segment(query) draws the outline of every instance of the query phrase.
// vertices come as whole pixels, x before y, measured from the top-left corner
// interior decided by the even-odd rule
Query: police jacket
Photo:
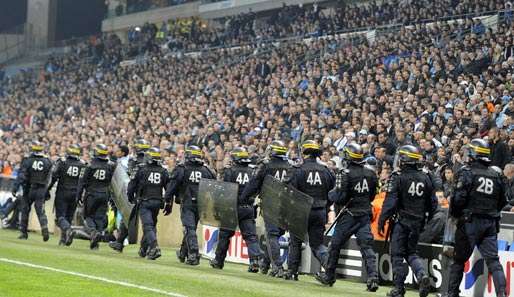
[[[292,174],[290,182],[291,185],[300,191],[310,196],[314,199],[312,208],[325,208],[327,205],[329,191],[333,189],[335,184],[335,176],[326,166],[319,164],[315,158],[307,158],[300,167],[296,167]]]
[[[85,189],[87,193],[109,193],[109,189],[111,182],[112,177],[115,170],[116,165],[108,160],[103,160],[98,158],[94,158],[91,162],[85,169],[83,176],[79,180],[79,184],[77,194],[79,199]]]
[[[435,211],[437,206],[432,198],[434,194],[434,188],[429,175],[413,166],[406,166],[399,172],[393,173],[390,179],[385,200],[383,206],[381,215],[379,220],[383,222],[390,218],[395,214],[399,215],[401,219],[423,220],[427,212],[430,218]]]
[[[52,176],[52,180],[49,189],[52,188],[55,183],[58,182],[57,191],[70,191],[74,193],[77,191],[79,179],[84,173],[86,167],[86,163],[79,159],[71,158],[67,158],[58,160],[54,169]]]
[[[364,215],[371,214],[371,204],[377,192],[378,184],[378,179],[375,172],[361,165],[353,163],[350,163],[349,167],[340,171],[336,178],[336,186],[330,196],[331,201],[341,206],[346,206],[352,215]]]
[[[13,187],[14,192],[21,186],[25,188],[36,187],[45,187],[49,185],[52,167],[52,161],[45,156],[35,155],[30,155],[30,156],[22,160],[18,176],[16,181]]]
[[[169,184],[166,190],[165,197],[166,202],[169,203],[174,196],[179,198],[176,202],[187,206],[196,205],[198,194],[199,183],[202,178],[209,179],[216,179],[215,173],[203,163],[198,162],[186,161],[185,163],[177,165],[175,169],[172,171]]]
[[[288,161],[284,158],[278,157],[272,157],[269,161],[262,163],[257,170],[256,174],[251,179],[249,183],[245,188],[241,195],[240,200],[243,201],[248,201],[245,203],[250,203],[250,197],[259,193],[263,183],[266,176],[269,175],[282,182],[286,182],[289,180],[292,168]]]
[[[223,180],[226,182],[230,182],[239,184],[238,191],[238,198],[240,198],[245,188],[249,183],[249,182],[252,177],[254,170],[247,165],[237,163],[233,166],[225,169],[224,174]],[[244,201],[243,204],[249,201]]]
[[[134,177],[129,182],[127,190],[127,194],[129,201],[133,202],[137,199],[144,200],[156,199],[161,200],[163,199],[163,191],[169,182],[169,175],[167,170],[158,163],[154,162],[142,166],[140,166]]]
[[[460,169],[457,174],[457,183],[454,194],[450,203],[452,216],[459,217],[466,213],[495,218],[499,217],[501,209],[507,204],[506,186],[503,177],[493,169],[482,163],[477,161],[472,163],[469,167],[465,166]]]

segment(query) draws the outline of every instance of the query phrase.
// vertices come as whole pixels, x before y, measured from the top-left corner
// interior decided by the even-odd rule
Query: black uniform
[[[94,158],[91,163],[86,168],[83,175],[80,179],[77,193],[77,197],[80,201],[84,190],[85,190],[84,206],[85,224],[86,230],[91,233],[92,237],[102,232],[107,227],[107,208],[110,195],[110,187],[111,181],[115,168],[115,164],[107,160],[98,158]]]
[[[137,200],[139,204],[139,214],[143,227],[143,237],[141,241],[141,247],[143,251],[157,247],[156,228],[158,212],[164,206],[163,195],[163,191],[169,182],[169,175],[167,170],[158,163],[153,162],[140,167],[129,183],[127,193],[130,202],[134,202]]]
[[[351,162],[348,168],[341,171],[337,176],[335,190],[331,192],[330,199],[341,208],[345,207],[344,213],[339,218],[330,242],[328,263],[326,269],[326,275],[328,280],[335,281],[335,273],[339,258],[340,251],[342,247],[352,235],[356,236],[360,249],[362,255],[366,264],[366,270],[368,274],[368,280],[373,279],[378,279],[375,253],[373,250],[373,237],[370,226],[371,210],[371,203],[375,197],[378,185],[378,179],[375,173],[371,170],[366,168],[362,165]]]
[[[171,179],[165,195],[165,200],[170,203],[173,196],[178,198],[177,202],[181,203],[181,220],[184,230],[184,236],[179,253],[181,258],[185,258],[187,255],[191,259],[199,259],[199,249],[196,231],[199,219],[197,206],[198,186],[201,178],[210,179],[216,179],[216,175],[207,166],[199,162],[187,161],[183,164],[179,164],[171,173]]]
[[[507,187],[500,174],[486,165],[476,161],[468,167],[463,167],[457,174],[457,185],[452,199],[450,212],[452,216],[459,218],[455,238],[455,251],[454,262],[450,267],[449,296],[459,296],[459,288],[463,275],[465,263],[471,255],[475,246],[477,246],[488,267],[488,271],[492,274],[497,296],[505,296],[506,281],[503,269],[498,259],[497,235],[499,228],[500,211],[507,203],[505,192]]]
[[[327,248],[323,245],[325,225],[327,221],[327,215],[328,193],[335,187],[335,177],[332,171],[325,166],[318,163],[315,157],[308,157],[301,166],[295,169],[290,180],[290,184],[302,192],[312,197],[314,200],[311,211],[309,216],[308,231],[309,244],[314,256],[325,266],[327,262],[328,253]],[[297,274],[301,259],[301,250],[302,240],[292,235],[291,237],[288,260],[288,269],[290,274]]]
[[[255,216],[255,212],[253,207],[253,203],[247,200],[238,199],[238,217],[240,230],[248,248],[248,252],[250,257],[250,261],[257,262],[260,255],[260,250],[256,233]],[[242,193],[252,176],[253,171],[254,170],[247,165],[237,164],[232,167],[224,170],[224,181],[239,184],[238,191],[238,198],[242,197]],[[222,268],[229,246],[230,238],[234,235],[235,231],[226,229],[220,229],[218,244],[216,250],[216,260]]]
[[[44,206],[45,199],[47,198],[47,192],[51,176],[52,164],[51,160],[45,156],[33,154],[22,160],[20,170],[16,181],[13,187],[13,192],[17,192],[20,185],[23,189],[23,197],[21,205],[21,209],[20,230],[22,234],[27,234],[28,220],[32,204],[34,203],[35,208],[42,230],[47,230],[48,221],[45,213]]]
[[[427,277],[422,262],[417,254],[418,250],[417,247],[420,233],[426,219],[426,212],[431,217],[435,210],[436,206],[433,199],[434,193],[434,188],[430,176],[426,173],[418,169],[416,165],[407,165],[402,168],[401,172],[393,172],[390,182],[387,188],[387,193],[379,220],[379,226],[384,226],[386,221],[396,215],[397,218],[392,227],[391,242],[391,249],[393,272],[393,282],[397,291],[403,296],[405,291],[404,286],[404,282],[408,272],[408,268],[403,264],[404,258],[412,269],[418,281]]]
[[[286,159],[279,157],[272,157],[269,162],[261,164],[256,174],[245,188],[240,197],[242,201],[249,201],[246,203],[253,204],[250,197],[259,193],[266,176],[269,175],[280,181],[284,182],[288,181],[291,173],[291,166]],[[282,267],[283,262],[280,256],[280,250],[279,239],[286,231],[270,223],[265,222],[265,228],[266,230],[268,243],[266,249],[269,247],[269,250],[263,254],[263,261],[262,266],[264,270],[268,268],[272,260],[275,267]]]
[[[57,186],[55,200],[56,222],[61,230],[61,240],[63,240],[66,231],[71,228],[71,224],[77,205],[77,200],[76,200],[78,184],[80,178],[84,173],[86,165],[82,160],[74,158],[65,158],[67,159],[57,161],[52,177],[52,181],[49,188],[50,190],[57,181]]]

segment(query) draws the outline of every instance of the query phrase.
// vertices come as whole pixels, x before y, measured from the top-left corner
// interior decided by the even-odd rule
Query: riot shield
[[[238,225],[237,207],[238,197],[238,184],[208,179],[201,179],[199,185],[197,206],[198,208],[200,220],[202,224],[230,230],[236,230]]]
[[[128,175],[122,167],[118,165],[114,173],[111,181],[111,185],[113,194],[113,200],[119,212],[122,214],[124,223],[127,225],[129,224],[129,219],[134,205],[128,202],[127,189],[130,179]]]
[[[117,210],[121,213],[122,217],[124,223],[127,228],[128,234],[128,240],[131,245],[137,243],[138,231],[138,207],[136,207],[128,201],[127,190],[130,179],[127,173],[119,164],[116,168],[111,181],[111,187],[113,194],[113,200],[116,206]]]
[[[279,181],[268,175],[266,176],[260,193],[261,203],[260,207],[265,221],[288,231],[297,237],[305,241],[307,233],[309,216],[313,202],[313,198],[299,191],[293,187]]]

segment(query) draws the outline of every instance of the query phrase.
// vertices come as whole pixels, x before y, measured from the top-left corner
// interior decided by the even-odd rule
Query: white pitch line
[[[5,258],[0,258],[0,262],[4,262],[23,266],[45,270],[55,272],[76,276],[84,278],[103,282],[122,286],[129,287],[156,293],[169,296],[178,297],[187,297],[184,295],[148,287],[129,283],[121,281],[116,281],[101,277],[70,271],[39,265],[9,259]]]

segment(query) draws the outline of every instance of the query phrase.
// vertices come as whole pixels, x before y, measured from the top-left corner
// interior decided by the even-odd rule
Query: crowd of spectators
[[[441,175],[444,182],[441,203],[453,190],[455,170],[464,163],[464,147],[474,137],[487,137],[492,146],[492,164],[503,170],[511,160],[514,147],[514,44],[514,23],[503,17],[495,29],[489,28],[479,20],[467,18],[461,22],[440,22],[429,25],[421,23],[391,31],[378,32],[372,43],[366,38],[347,39],[338,37],[264,45],[261,49],[249,46],[205,52],[199,56],[164,56],[152,37],[156,29],[149,24],[138,31],[143,43],[122,45],[118,38],[108,35],[95,39],[76,48],[72,54],[51,59],[40,73],[27,72],[2,82],[0,121],[0,166],[7,172],[13,171],[25,153],[26,143],[36,138],[48,144],[47,152],[54,159],[63,154],[69,144],[78,143],[84,148],[86,161],[92,145],[103,141],[114,152],[141,136],[165,151],[165,163],[171,167],[187,145],[196,144],[201,145],[211,166],[220,171],[228,161],[230,149],[244,144],[254,156],[262,156],[268,143],[275,139],[284,139],[290,147],[289,158],[294,159],[298,157],[297,144],[306,139],[317,139],[324,149],[321,161],[333,168],[340,164],[339,152],[350,140],[363,144],[366,155],[377,159],[376,168],[381,177],[391,170],[395,152],[400,145],[410,143],[422,149],[428,167]],[[146,58],[133,65],[119,65],[121,61],[140,51],[143,44]]]
[[[374,1],[352,4],[342,1],[334,5],[325,7],[321,4],[290,6],[285,5],[279,9],[258,14],[251,11],[246,13],[221,19],[207,26],[205,22],[198,19],[186,19],[187,23],[175,28],[170,28],[170,24],[161,24],[159,30],[161,39],[168,41],[170,48],[181,50],[192,50],[203,48],[243,44],[280,38],[296,37],[319,36],[354,30],[362,30],[387,25],[408,25],[453,18],[462,15],[468,17],[495,13],[502,10],[508,18],[512,18],[512,5],[509,1],[501,0],[484,1],[476,0],[459,1],[455,0],[439,0],[433,1],[411,0],[393,0],[378,3]]]

